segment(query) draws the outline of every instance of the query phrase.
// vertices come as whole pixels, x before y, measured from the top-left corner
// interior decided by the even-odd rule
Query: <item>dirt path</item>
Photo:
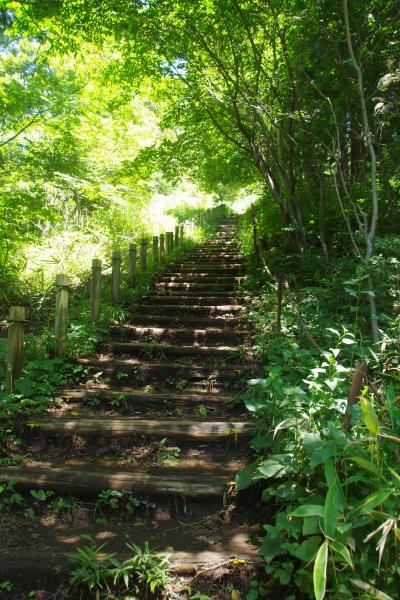
[[[126,539],[139,544],[146,540],[159,552],[166,552],[177,572],[194,570],[232,559],[255,561],[257,553],[248,538],[256,531],[255,517],[248,514],[233,491],[232,481],[236,472],[247,460],[247,443],[251,430],[239,401],[232,403],[255,368],[246,349],[245,301],[239,290],[244,277],[242,261],[234,237],[235,219],[226,219],[213,238],[171,265],[156,282],[153,291],[133,310],[130,322],[111,327],[111,340],[104,354],[80,361],[88,370],[88,383],[64,392],[65,403],[62,408],[33,423],[25,438],[27,457],[21,465],[0,467],[0,481],[14,480],[18,489],[50,490],[65,498],[74,497],[70,510],[58,513],[41,503],[34,507],[36,516],[30,519],[16,511],[1,520],[0,579],[23,579],[46,587],[48,580],[61,579],[70,567],[64,553],[75,549],[83,532],[99,542],[107,540],[109,550],[126,556]],[[140,500],[137,510],[114,511],[106,502],[93,513],[99,494],[104,490],[127,490],[119,506],[129,505],[131,495]]]

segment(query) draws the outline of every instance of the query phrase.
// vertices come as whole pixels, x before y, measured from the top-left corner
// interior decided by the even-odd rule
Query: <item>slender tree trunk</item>
[[[329,255],[328,250],[325,239],[325,229],[324,225],[325,207],[325,198],[326,192],[324,183],[322,175],[319,178],[319,235],[321,247],[324,257],[327,262],[329,261]]]
[[[357,76],[357,88],[360,104],[365,142],[370,158],[371,197],[372,207],[371,219],[369,229],[365,234],[366,243],[365,262],[369,271],[368,280],[368,295],[370,307],[370,314],[372,335],[374,342],[379,342],[379,331],[375,296],[372,278],[370,271],[370,262],[374,252],[374,244],[378,219],[378,211],[379,207],[378,203],[377,182],[377,162],[375,148],[373,144],[373,136],[369,124],[364,89],[362,72],[354,53],[351,36],[348,7],[348,0],[343,0],[343,7],[345,31],[347,45],[350,57]]]

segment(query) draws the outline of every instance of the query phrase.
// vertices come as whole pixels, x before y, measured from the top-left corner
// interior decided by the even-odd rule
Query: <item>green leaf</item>
[[[345,546],[340,542],[336,540],[331,540],[330,545],[331,549],[337,554],[353,569],[354,567],[353,563],[351,559],[350,553],[346,546]]]
[[[335,535],[337,521],[340,513],[339,504],[339,500],[340,496],[337,481],[333,480],[330,485],[326,496],[324,508],[324,531],[326,536],[333,538]]]
[[[376,465],[370,461],[362,457],[358,456],[352,456],[347,459],[347,460],[351,460],[357,464],[362,468],[366,470],[375,475],[379,475],[379,471]]]
[[[378,418],[371,404],[365,397],[360,397],[360,404],[363,414],[364,418],[364,422],[367,428],[372,435],[379,435],[380,431],[380,427]]]
[[[314,591],[316,600],[321,600],[325,597],[327,575],[326,574],[327,570],[328,552],[328,543],[326,540],[320,547],[316,556],[314,565],[313,574]]]
[[[337,473],[335,466],[331,460],[327,460],[324,464],[325,475],[327,482],[329,488],[334,481],[337,485],[338,497],[338,506],[340,511],[342,512],[344,508],[345,504],[345,499],[340,480]]]
[[[322,518],[324,517],[324,507],[321,505],[317,505],[305,504],[298,507],[290,513],[290,516],[295,517],[312,517],[316,516]]]
[[[277,556],[283,553],[282,541],[267,535],[263,540],[262,544],[259,550],[260,553],[264,558],[267,563],[269,563]]]
[[[243,468],[236,474],[235,481],[235,486],[237,491],[241,491],[247,488],[251,485],[252,481],[253,475],[257,466],[258,465],[254,462],[248,465]]]
[[[31,490],[31,496],[37,500],[40,500],[42,503],[45,499],[46,501],[47,496],[46,492],[43,490]]]
[[[378,491],[374,492],[368,496],[355,506],[352,512],[352,516],[359,515],[367,513],[373,509],[377,506],[383,503],[391,494],[391,489],[383,489]]]
[[[287,454],[281,454],[279,455],[271,455],[268,459],[264,460],[259,464],[258,469],[258,473],[265,477],[281,477],[289,471],[290,467],[291,455]]]
[[[304,536],[308,536],[313,534],[317,534],[319,532],[319,528],[320,518],[315,516],[311,516],[313,517],[304,517],[303,524],[302,533]]]
[[[266,408],[266,402],[265,398],[253,397],[255,398],[249,398],[244,400],[244,403],[246,407],[249,412],[256,413],[261,410]]]
[[[287,549],[290,554],[303,561],[308,562],[312,560],[316,553],[319,546],[321,542],[321,535],[315,535],[308,538],[299,544],[300,543],[287,543],[282,545],[283,548]]]

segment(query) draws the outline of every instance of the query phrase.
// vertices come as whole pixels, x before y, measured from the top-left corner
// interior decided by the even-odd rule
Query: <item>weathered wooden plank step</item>
[[[217,327],[223,329],[229,329],[242,328],[246,320],[242,317],[236,316],[234,317],[230,316],[228,317],[224,316],[206,317],[178,314],[175,311],[174,314],[164,315],[160,315],[144,314],[130,317],[130,324],[140,326],[153,325],[158,326],[187,327],[194,328]]]
[[[243,296],[243,292],[231,290],[227,291],[213,290],[195,291],[192,289],[177,289],[173,288],[157,289],[156,287],[155,291],[157,296],[171,297],[176,296],[182,296],[196,298],[201,297],[205,298],[212,297],[218,298],[218,299],[227,297],[232,298],[239,298]]]
[[[179,575],[190,575],[195,574],[203,568],[211,568],[222,563],[227,565],[231,561],[234,566],[235,562],[261,565],[265,562],[263,557],[258,554],[256,549],[244,541],[254,532],[250,529],[246,532],[235,530],[231,540],[225,538],[220,540],[215,531],[212,538],[218,549],[210,550],[207,544],[203,544],[204,548],[199,548],[197,542],[195,550],[189,551],[194,546],[189,541],[194,537],[186,534],[184,538],[187,550],[175,549],[171,546],[171,536],[165,536],[165,540],[160,548],[160,533],[159,526],[154,533],[147,524],[144,532],[139,532],[135,526],[135,543],[141,545],[148,540],[151,548],[156,548],[158,553],[165,554],[168,558],[172,574]],[[29,589],[41,589],[49,585],[49,581],[59,584],[68,579],[72,571],[76,566],[70,557],[71,551],[71,542],[63,543],[58,540],[53,540],[52,551],[38,549],[34,552],[18,549],[11,552],[2,552],[0,564],[0,578],[11,581],[17,585],[23,581],[30,584]],[[99,560],[106,558],[107,552],[119,550],[117,558],[121,561],[131,558],[131,554],[126,554],[126,548],[122,543],[120,548],[113,545],[106,547],[105,552],[97,554]],[[88,534],[95,538],[99,532],[97,530],[84,529],[76,531],[72,530],[70,536],[64,536],[68,539],[75,539],[78,545],[82,534]],[[110,539],[125,540],[126,530],[126,522],[118,530],[111,526]],[[170,521],[167,526],[171,528]]]
[[[123,386],[117,390],[110,386],[104,385],[100,387],[59,390],[56,395],[62,398],[67,402],[78,402],[88,398],[98,398],[104,401],[111,401],[116,398],[121,398],[121,392],[123,395],[124,402],[141,406],[148,406],[152,405],[161,406],[173,406],[177,405],[181,406],[207,404],[226,404],[232,397],[226,394],[205,392],[201,393],[183,393],[174,391],[169,393],[164,392],[160,393],[146,392],[131,387]]]
[[[236,270],[232,271],[226,270],[215,270],[211,269],[202,271],[194,269],[195,270],[177,269],[167,269],[162,275],[163,278],[182,277],[186,277],[190,278],[195,277],[201,278],[230,277],[239,277],[242,275],[243,271]]]
[[[130,341],[126,342],[115,341],[107,344],[109,352],[115,354],[123,354],[133,356],[143,356],[148,358],[171,357],[178,356],[200,358],[207,358],[215,357],[227,360],[241,362],[244,358],[242,349],[238,346],[209,346],[189,345]]]
[[[183,280],[180,282],[168,282],[170,281],[163,282],[159,280],[154,283],[155,289],[169,290],[170,289],[175,290],[189,290],[199,292],[199,294],[205,291],[216,292],[230,292],[237,290],[236,282],[227,283],[229,284],[222,283],[194,282],[190,283]]]
[[[228,262],[224,264],[218,264],[214,261],[204,262],[188,262],[174,263],[170,264],[169,268],[174,271],[189,272],[196,272],[229,273],[233,272],[235,273],[239,273],[243,272],[243,265],[239,265]]]
[[[101,357],[93,360],[87,359],[79,359],[78,363],[108,377],[117,385],[133,385],[137,386],[162,381],[164,386],[174,387],[178,381],[182,381],[204,385],[218,390],[228,385],[230,390],[245,378],[253,377],[260,371],[254,363],[247,363],[242,366],[216,366],[212,364],[194,364],[183,364],[176,362],[149,362],[135,357],[122,359],[107,357]],[[215,358],[208,362],[213,364]]]
[[[222,475],[233,479],[237,472],[248,462],[247,457],[238,453],[227,455],[225,447],[211,446],[206,457],[202,456],[203,443],[198,446],[192,444],[188,446],[184,445],[183,440],[179,440],[181,452],[180,458],[175,464],[168,466],[162,463],[153,463],[151,454],[134,463],[126,462],[122,456],[118,461],[109,458],[99,457],[98,453],[73,454],[69,451],[54,453],[49,457],[45,453],[42,461],[39,453],[35,455],[35,460],[27,458],[19,465],[28,467],[75,468],[79,470],[104,469],[109,470],[122,469],[127,472],[150,468],[154,474],[163,475],[170,473],[175,474],[179,471],[186,473],[196,469],[197,474],[208,475],[211,471],[212,475]],[[105,442],[104,434],[101,436],[102,442]],[[68,436],[62,434],[60,440]],[[154,455],[157,450],[154,446]],[[139,443],[143,442],[142,438]]]
[[[181,275],[168,275],[164,276],[164,275],[156,280],[160,283],[163,282],[170,283],[174,282],[181,283],[210,283],[217,284],[215,283],[226,284],[240,284],[246,282],[246,276],[222,275],[198,274],[196,275],[189,275],[185,276]]]
[[[183,305],[168,304],[166,299],[166,303],[160,304],[139,304],[134,307],[134,311],[137,316],[142,314],[147,315],[153,314],[164,315],[170,315],[187,314],[207,317],[228,314],[239,314],[244,312],[244,306],[228,304],[226,305],[218,305],[206,306],[189,304]]]
[[[155,438],[164,437],[188,441],[195,443],[212,442],[217,442],[229,439],[233,431],[237,435],[248,437],[253,429],[251,423],[239,421],[215,421],[178,419],[143,419],[135,417],[84,417],[64,418],[36,418],[28,422],[28,426],[44,432],[58,435],[96,435],[106,437],[114,437],[131,435]]]
[[[167,296],[163,294],[154,293],[141,297],[150,304],[175,305],[193,305],[193,304],[205,306],[228,305],[246,305],[246,299],[241,296],[229,296],[225,295],[217,296],[193,296],[195,295],[188,296],[184,294],[178,295]]]
[[[185,255],[185,259],[193,261],[202,261],[203,257],[206,261],[215,260],[218,262],[218,260],[231,260],[240,264],[244,264],[244,259],[241,254],[233,251],[219,251],[211,250],[203,249],[205,250],[200,250],[189,252]]]
[[[121,469],[105,470],[65,468],[14,466],[0,466],[0,482],[14,481],[17,488],[22,490],[39,489],[50,490],[63,494],[70,494],[76,497],[91,498],[97,497],[100,492],[106,489],[121,489],[128,490],[138,495],[143,494],[158,496],[180,495],[189,498],[222,497],[230,476],[218,474],[213,475],[211,470],[205,478],[203,470],[191,469],[189,473],[175,471],[158,474],[142,468],[135,471],[125,471]]]
[[[186,328],[182,329],[170,327],[141,327],[127,324],[110,327],[111,336],[115,339],[134,339],[139,340],[145,337],[162,342],[165,341],[172,343],[176,342],[181,343],[185,342],[199,345],[204,344],[231,345],[242,344],[249,331],[242,329],[235,331],[231,331],[221,328]]]

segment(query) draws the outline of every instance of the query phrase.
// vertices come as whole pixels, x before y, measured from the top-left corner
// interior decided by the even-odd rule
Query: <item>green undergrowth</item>
[[[287,600],[302,598],[364,598],[396,599],[400,588],[399,525],[400,497],[400,474],[398,463],[400,447],[399,366],[399,278],[400,239],[378,238],[379,253],[374,261],[373,272],[381,330],[381,341],[374,345],[369,338],[368,302],[364,290],[365,274],[355,268],[351,257],[334,256],[327,265],[316,250],[303,258],[282,255],[275,247],[265,253],[265,259],[273,274],[283,273],[290,283],[291,294],[284,290],[281,332],[276,325],[277,285],[265,273],[254,271],[247,284],[253,299],[250,311],[254,334],[254,350],[265,371],[265,376],[250,381],[243,400],[255,423],[255,434],[251,442],[254,461],[239,472],[236,479],[237,490],[246,489],[252,482],[260,490],[261,500],[270,516],[263,525],[264,534],[259,537],[260,552],[265,560],[265,579],[248,594],[247,600],[268,597],[272,588],[281,586]],[[355,402],[349,409],[350,429],[345,426],[345,413],[352,379],[357,363],[368,364],[368,378],[364,380]]]

